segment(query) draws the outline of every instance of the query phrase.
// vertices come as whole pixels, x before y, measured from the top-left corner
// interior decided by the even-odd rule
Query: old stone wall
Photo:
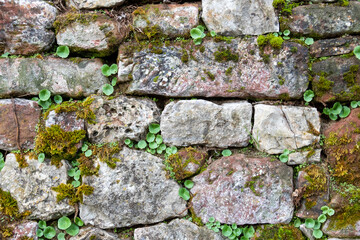
[[[144,240],[275,239],[360,239],[360,1],[350,0],[232,0],[173,1],[139,0],[0,0],[0,239],[22,240],[27,239],[107,240],[126,239]]]

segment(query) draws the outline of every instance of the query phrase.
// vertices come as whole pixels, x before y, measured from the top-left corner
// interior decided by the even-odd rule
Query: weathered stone
[[[57,113],[53,110],[51,111],[50,111],[46,120],[45,121],[45,127],[50,127],[53,125],[59,125],[63,130],[68,132],[78,130],[84,130],[85,126],[84,123],[84,119],[77,119],[77,116],[75,112],[65,112]]]
[[[79,234],[75,236],[70,238],[69,240],[120,240],[120,239],[117,235],[103,230],[98,228],[90,227],[84,227],[86,228],[81,228]]]
[[[290,165],[297,165],[307,163],[319,163],[321,160],[321,149],[315,149],[313,150],[305,151],[290,153],[289,156],[287,164]]]
[[[268,55],[270,59],[262,58],[255,38],[241,39],[231,39],[229,43],[206,40],[199,46],[195,46],[193,42],[183,43],[173,42],[158,48],[144,49],[139,52],[131,50],[132,46],[124,44],[119,48],[119,71],[118,76],[120,81],[127,81],[132,80],[127,92],[135,94],[149,94],[179,97],[192,97],[196,96],[209,97],[227,97],[267,99],[290,98],[302,98],[303,92],[307,89],[308,79],[307,75],[308,71],[308,49],[299,44],[290,42],[283,43],[283,47],[277,54],[270,47],[264,48],[264,54]],[[162,54],[156,54],[157,50],[161,50]],[[297,52],[290,51],[297,48]]]
[[[295,185],[297,189],[303,189],[303,199],[300,203],[300,207],[296,213],[297,217],[305,219],[306,218],[310,218],[317,219],[322,213],[321,207],[326,206],[329,202],[329,185],[328,176],[325,168],[318,165],[313,164],[300,171],[298,175],[296,184]]]
[[[313,236],[313,230],[306,227],[305,224],[301,224],[299,228],[306,237],[310,240],[315,240],[315,238]]]
[[[70,7],[74,7],[77,9],[89,9],[104,8],[113,7],[121,5],[126,1],[124,0],[71,0],[67,2]]]
[[[207,170],[193,178],[195,186],[190,190],[193,195],[192,201],[194,212],[201,218],[204,223],[208,221],[210,217],[214,217],[222,223],[242,225],[249,224],[261,224],[268,223],[272,224],[281,223],[289,223],[292,219],[294,207],[291,195],[293,190],[292,177],[292,168],[278,161],[270,161],[270,158],[254,158],[239,154],[228,157],[224,157],[216,161],[208,166]]]
[[[345,238],[358,239],[360,239],[360,238],[356,238],[355,237],[360,237],[360,221],[359,221],[354,225],[356,226],[348,225],[347,227],[339,229],[334,229],[328,226],[331,224],[331,220],[327,220],[322,228],[322,230],[323,232],[330,237]]]
[[[84,59],[78,58],[74,60],[70,60],[50,57],[44,59],[32,58],[0,59],[0,97],[26,95],[38,95],[39,91],[43,89],[48,89],[53,94],[59,94],[71,97],[87,96],[94,93],[98,92],[102,85],[109,82],[107,78],[101,74],[102,61],[99,59]]]
[[[34,149],[34,140],[36,136],[36,126],[38,123],[40,118],[41,110],[36,102],[24,99],[14,99],[15,108],[17,120],[19,125],[19,144],[22,149]],[[14,111],[14,107],[11,99],[0,100],[0,149],[8,151],[14,150],[18,149],[17,142],[17,128],[15,115]]]
[[[166,219],[186,215],[188,211],[184,211],[186,207],[186,202],[178,196],[178,192],[180,187],[174,180],[166,179],[166,171],[161,159],[144,152],[124,148],[122,151],[114,156],[120,159],[116,164],[115,169],[111,169],[104,162],[99,162],[100,166],[99,175],[83,177],[83,182],[88,185],[94,187],[94,193],[88,196],[84,196],[83,204],[80,205],[80,217],[86,224],[90,224],[104,229],[111,228],[125,227],[140,224],[148,224],[160,222]]]
[[[298,228],[295,227],[290,225],[285,225],[280,224],[276,225],[267,225],[257,226],[255,234],[253,238],[249,238],[252,240],[279,239],[288,239],[305,240],[305,239],[301,232]]]
[[[67,172],[69,168],[64,160],[60,168],[49,164],[51,163],[47,159],[42,164],[35,159],[25,156],[28,166],[24,168],[20,168],[13,153],[6,156],[5,166],[0,173],[0,188],[5,191],[9,191],[13,198],[17,201],[19,212],[31,211],[29,218],[32,219],[41,219],[47,221],[53,219],[59,218],[60,216],[72,214],[75,210],[73,206],[64,201],[57,203],[56,197],[57,193],[50,189],[53,187],[59,185],[62,183],[66,184],[68,179]]]
[[[134,11],[133,25],[135,30],[139,33],[139,37],[145,38],[149,38],[152,34],[159,33],[173,38],[180,37],[189,36],[190,30],[195,27],[199,24],[199,4],[195,3],[187,3],[183,4],[168,4],[150,5],[145,8],[141,7]]]
[[[316,37],[334,37],[346,34],[360,34],[360,2],[351,1],[347,7],[341,7],[337,5],[318,5],[316,4],[301,6],[294,8],[287,24],[292,34],[304,35]]]
[[[325,102],[339,101],[360,100],[360,73],[359,68],[360,64],[360,60],[355,57],[346,58],[340,57],[333,57],[317,62],[313,63],[312,68],[313,72],[316,74],[313,79],[312,88],[315,94],[315,100]]]
[[[250,2],[246,0],[223,1],[221,0],[202,0],[202,19],[210,31],[214,31],[221,35],[235,36],[246,35],[258,35],[270,32],[279,32],[279,23],[272,5],[273,0],[258,0]]]
[[[15,1],[11,0],[0,0],[0,49],[4,47],[4,52],[8,52],[12,54],[16,54],[29,55],[50,49],[55,40],[55,36],[51,29],[57,13],[57,9],[46,2],[41,0],[34,0],[30,1],[22,0]]]
[[[196,144],[208,146],[212,146],[226,148],[232,146],[240,147],[248,145],[250,137],[251,126],[252,108],[251,104],[245,101],[239,102],[230,102],[220,105],[204,100],[182,100],[177,102],[172,102],[167,105],[161,115],[161,131],[164,142],[170,145],[181,146],[195,145]]]
[[[289,106],[278,106],[259,104],[255,106],[255,111],[254,124],[252,134],[256,142],[255,146],[261,151],[271,154],[281,154],[285,149],[292,150],[308,146],[320,140],[320,118],[316,108]]]
[[[165,240],[169,239],[176,240],[221,240],[226,239],[220,234],[222,233],[217,233],[204,227],[199,227],[195,224],[187,220],[181,219],[176,219],[167,224],[165,223],[158,224],[153,226],[140,228],[135,229],[134,235],[134,239],[137,240],[153,239],[160,240]]]
[[[319,40],[310,46],[310,53],[312,56],[317,58],[322,57],[338,55],[346,54],[351,53],[356,46],[360,45],[360,37],[352,36],[345,36],[345,37],[329,39]]]
[[[95,143],[99,143],[121,141],[128,138],[138,141],[144,137],[148,129],[149,124],[155,122],[159,122],[160,114],[159,110],[154,102],[148,99],[144,99],[122,96],[109,100],[104,97],[95,97],[91,105],[91,109],[95,112],[97,124],[87,124],[87,130],[90,141]]]
[[[24,221],[24,222],[12,224],[8,227],[13,228],[13,236],[10,237],[9,240],[21,240],[26,238],[24,237],[29,237],[26,239],[32,239],[30,238],[37,239],[36,232],[38,225],[38,223],[33,221]]]
[[[342,239],[338,238],[328,238],[328,240],[360,240],[360,238],[340,238]]]
[[[63,26],[60,25],[56,36],[57,44],[70,47],[70,51],[84,56],[93,57],[101,57],[108,56],[114,53],[120,43],[127,34],[120,31],[120,25],[114,20],[101,14],[93,14],[87,17],[97,20],[88,20],[90,21],[85,23],[75,20],[69,23],[67,19],[67,14],[60,16],[58,16],[57,21],[67,23]]]

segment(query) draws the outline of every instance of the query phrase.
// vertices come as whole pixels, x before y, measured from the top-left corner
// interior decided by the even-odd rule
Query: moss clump
[[[227,62],[229,61],[238,62],[239,58],[238,54],[236,53],[232,53],[230,49],[230,48],[225,49],[221,47],[214,54],[215,60],[218,62]]]
[[[257,39],[257,43],[261,51],[262,50],[266,47],[266,46],[270,44],[271,47],[275,49],[281,49],[282,45],[284,40],[280,37],[277,37],[272,34],[268,34],[266,35],[260,35]]]
[[[17,161],[20,168],[24,168],[28,166],[28,164],[25,158],[25,154],[21,153],[15,153],[16,161]]]
[[[63,200],[66,198],[70,199],[69,200],[69,205],[74,205],[79,202],[83,204],[83,195],[89,195],[93,193],[94,189],[93,187],[83,184],[76,188],[71,184],[65,184],[63,183],[56,187],[54,187],[51,189],[58,193],[57,196],[57,200],[58,202]]]
[[[356,76],[359,69],[359,65],[354,65],[350,66],[350,67],[349,71],[343,74],[343,80],[347,82],[347,86],[350,87],[354,85],[356,80]]]
[[[325,77],[328,75],[324,72],[322,72],[321,71],[320,76],[318,81],[314,81],[312,82],[313,88],[317,96],[321,97],[322,96],[330,90],[331,90],[333,85],[334,85],[334,82],[329,80]]]
[[[207,154],[192,147],[188,147],[176,153],[177,154],[170,155],[166,161],[167,164],[169,164],[175,174],[175,178],[178,180],[182,180],[187,178],[195,174],[196,173],[186,170],[187,166],[191,163],[199,166],[200,167],[204,164],[206,157],[207,159]]]
[[[204,73],[209,77],[211,81],[214,81],[215,79],[215,75],[210,72],[211,71],[204,70]]]
[[[95,21],[100,16],[94,13],[79,13],[71,11],[63,15],[57,16],[56,21],[54,21],[53,26],[55,29],[55,34],[56,34],[63,29],[64,29],[69,25],[75,22],[76,22],[80,23],[84,25],[88,25],[91,22]],[[105,16],[106,15],[102,16],[105,17]]]
[[[35,142],[35,151],[39,153],[44,153],[48,156],[51,156],[51,163],[59,168],[61,165],[61,160],[65,159],[69,160],[75,157],[78,149],[76,144],[79,144],[81,140],[85,138],[86,134],[86,130],[77,130],[70,132],[65,131],[58,125],[53,125],[44,129],[40,128],[37,136]]]
[[[337,4],[340,6],[345,7],[349,5],[349,0],[339,0]]]
[[[285,4],[285,0],[273,0],[273,3],[272,4],[274,8],[278,8],[276,7],[281,6]]]
[[[184,48],[182,51],[181,61],[184,63],[188,63],[189,59],[189,57],[188,53]]]
[[[296,47],[291,47],[290,51],[293,53],[297,53],[298,52],[298,48]]]
[[[159,76],[157,76],[153,78],[153,82],[155,82],[155,84],[158,80]]]
[[[282,225],[278,224],[280,225],[265,225],[263,229],[261,229],[260,234],[261,232],[260,236],[255,236],[255,240],[288,240],[306,240],[305,239],[300,230],[292,226],[288,225]]]
[[[234,37],[229,37],[217,35],[218,36],[216,36],[213,38],[215,42],[227,42],[225,43],[230,44],[233,38],[234,40]]]
[[[201,46],[199,49],[199,50],[201,53],[205,52],[205,46]]]
[[[95,124],[96,123],[95,119],[96,119],[95,113],[91,110],[90,106],[91,104],[94,100],[95,99],[91,97],[87,97],[84,101],[66,101],[59,105],[55,105],[48,109],[44,114],[44,119],[47,119],[49,113],[53,110],[58,114],[64,112],[75,112],[77,116],[77,119],[83,119],[87,121],[87,122],[91,124]]]
[[[318,197],[322,196],[326,193],[327,189],[327,178],[324,169],[317,165],[312,164],[307,167],[304,170],[306,173],[305,179],[309,182],[306,186],[305,191],[303,196],[305,200],[305,205],[307,209],[309,209],[316,205],[316,201]]]
[[[152,48],[150,52],[152,53],[159,54],[163,54],[163,50],[160,48]]]
[[[233,68],[234,67],[229,67],[225,72],[226,77],[227,76],[230,76],[232,72]]]
[[[246,182],[244,186],[245,187],[246,187],[250,188],[253,193],[257,196],[260,196],[260,193],[255,190],[256,184],[257,183],[259,183],[260,177],[261,176],[255,176],[251,178],[251,180]],[[261,189],[262,185],[260,184],[258,184]]]
[[[270,62],[270,55],[268,54],[262,54],[263,61],[264,63],[269,64]]]
[[[285,79],[281,76],[280,75],[278,76],[279,80],[279,85],[283,85],[285,83]]]

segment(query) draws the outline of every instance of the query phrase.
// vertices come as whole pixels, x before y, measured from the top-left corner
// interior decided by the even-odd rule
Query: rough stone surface
[[[162,34],[166,35],[173,38],[180,37],[189,36],[190,30],[195,27],[199,24],[199,4],[195,3],[186,3],[184,4],[167,4],[151,5],[145,8],[142,7],[136,10],[136,13],[133,19],[133,25],[136,30],[141,33],[146,33],[144,34],[140,34],[141,37],[147,38],[146,34],[149,30],[154,28]]]
[[[297,152],[289,154],[289,156],[287,164],[290,165],[297,165],[307,163],[319,163],[321,160],[321,149],[314,149],[315,152],[309,151]],[[311,156],[308,157],[309,153]]]
[[[120,141],[129,138],[138,141],[143,138],[144,138],[150,123],[159,122],[160,114],[159,110],[154,102],[148,99],[144,99],[122,96],[120,96],[111,100],[108,100],[104,97],[95,97],[91,105],[91,109],[95,112],[97,124],[87,124],[87,130],[90,141],[96,143],[100,143]]]
[[[281,154],[285,149],[292,150],[308,146],[320,140],[320,118],[316,108],[307,107],[285,106],[278,106],[259,104],[255,106],[255,111],[254,124],[252,134],[257,143],[255,145],[258,149],[258,150],[266,152],[270,154]]]
[[[69,240],[120,240],[120,239],[117,235],[103,230],[98,228],[90,227],[86,227],[84,228],[80,228],[80,230],[79,234],[75,236],[70,238]],[[93,237],[94,235],[95,237],[95,238]]]
[[[219,233],[215,233],[214,231],[210,230],[205,227],[199,227],[195,224],[187,220],[181,219],[174,219],[169,224],[163,223],[148,227],[140,228],[135,229],[134,236],[134,240],[145,240],[149,239],[166,240],[170,239],[175,240],[221,240],[226,239]]]
[[[123,44],[119,50],[119,69],[118,76],[120,81],[127,81],[132,80],[127,92],[135,94],[149,94],[179,97],[192,97],[196,96],[209,97],[228,97],[265,99],[294,98],[302,98],[303,92],[307,89],[308,79],[308,49],[299,44],[288,42],[283,43],[283,48],[276,54],[270,47],[264,48],[264,53],[270,56],[269,63],[265,63],[257,45],[256,38],[241,39],[237,38],[227,43],[222,41],[206,40],[198,47],[191,41],[187,43],[173,42],[166,46],[161,47],[162,54],[151,53],[152,50],[146,48],[140,51],[129,51],[130,45]],[[297,48],[297,52],[290,51],[293,47]]]
[[[38,123],[40,118],[41,110],[36,102],[24,99],[14,99],[16,113],[18,121],[19,127],[19,142],[22,149],[34,149],[34,140],[36,136],[36,126]],[[18,149],[17,142],[17,132],[16,121],[14,113],[13,105],[11,99],[0,100],[0,149],[8,151],[14,150]]]
[[[37,239],[36,232],[36,231],[38,227],[38,223],[33,221],[24,221],[24,222],[12,224],[9,226],[13,228],[13,236],[7,239],[12,240],[21,240],[25,237],[36,239]]]
[[[327,220],[323,226],[322,229],[323,232],[330,237],[345,238],[349,238],[353,239],[356,237],[360,237],[360,221],[359,221],[354,225],[356,226],[348,225],[347,227],[337,230],[336,230],[329,228],[330,220]],[[360,238],[356,238],[356,239],[360,239]]]
[[[108,56],[112,54],[116,51],[118,46],[123,38],[127,35],[119,33],[120,27],[117,22],[101,15],[97,17],[95,21],[91,21],[85,24],[78,21],[75,21],[67,25],[59,30],[56,35],[57,45],[69,46],[71,52],[85,56],[91,57],[95,56],[100,57]]]
[[[355,57],[346,58],[340,57],[332,57],[312,64],[312,71],[316,74],[313,79],[312,87],[315,94],[315,100],[325,102],[335,101],[339,101],[360,100],[360,60]],[[356,71],[353,71],[351,75],[350,74],[351,67],[355,68]]]
[[[162,162],[163,160],[145,152],[124,148],[120,153],[113,156],[119,158],[121,161],[117,163],[115,169],[111,169],[104,163],[100,162],[99,176],[93,176],[83,177],[83,183],[94,187],[94,193],[88,196],[84,196],[83,204],[80,205],[80,216],[84,223],[105,229],[125,227],[141,224],[149,224],[159,222],[169,218],[184,216],[187,214],[185,201],[179,197],[178,192],[180,187],[174,180],[166,179],[166,174],[165,167]]]
[[[208,101],[202,100],[182,100],[177,102],[172,102],[167,105],[161,115],[161,131],[164,142],[170,145],[181,146],[195,145],[196,144],[200,145],[221,147],[226,148],[232,146],[240,147],[248,145],[250,137],[251,126],[252,108],[251,104],[245,101],[224,103],[221,106]]]
[[[36,159],[30,159],[27,155],[25,158],[29,166],[20,169],[14,154],[8,154],[6,157],[5,165],[0,174],[0,188],[5,191],[9,191],[13,198],[17,199],[18,206],[20,212],[29,211],[31,212],[29,219],[41,219],[46,221],[58,218],[64,215],[70,215],[76,210],[65,201],[57,203],[56,198],[57,193],[50,189],[53,187],[59,185],[62,183],[66,183],[68,179],[67,172],[69,168],[63,160],[60,169],[53,165],[52,166],[48,160],[40,164]]]
[[[349,6],[343,7],[335,5],[319,5],[315,4],[297,7],[292,10],[291,16],[287,25],[292,34],[296,34],[317,37],[334,37],[346,34],[356,34],[360,33],[360,2],[350,1]]]
[[[258,0],[250,2],[246,0],[223,1],[221,0],[202,0],[202,19],[210,31],[214,31],[221,35],[237,36],[242,35],[258,35],[270,32],[279,32],[279,23],[272,5],[273,0]]]
[[[71,0],[68,2],[69,6],[74,7],[77,9],[88,9],[105,8],[117,6],[122,4],[126,1],[124,0]]]
[[[38,95],[39,91],[43,89],[48,89],[53,94],[59,94],[71,97],[76,97],[87,96],[97,92],[101,88],[103,84],[108,83],[108,79],[102,75],[100,67],[104,64],[100,59],[77,59],[76,63],[70,60],[51,57],[42,59],[32,58],[0,59],[0,97],[26,95]]]
[[[78,130],[84,130],[85,126],[84,123],[84,119],[77,119],[77,116],[75,112],[66,112],[56,113],[54,110],[49,112],[47,119],[45,121],[45,127],[50,127],[53,125],[59,125],[63,130],[68,132]]]
[[[207,170],[193,178],[194,186],[190,191],[194,196],[191,202],[196,215],[200,217],[205,224],[211,216],[223,223],[242,225],[249,224],[261,224],[268,223],[272,224],[281,223],[289,223],[293,216],[293,212],[294,208],[292,198],[293,183],[292,182],[293,172],[292,168],[278,161],[270,161],[270,158],[254,158],[239,154],[228,157],[224,157],[216,161],[208,166]]]
[[[315,240],[315,237],[314,239],[312,232],[313,234],[313,230],[308,228],[306,228],[305,224],[301,224],[299,228],[306,237],[310,240]]]
[[[29,55],[50,49],[55,40],[55,36],[51,29],[57,13],[57,9],[44,1],[40,0],[34,0],[30,1],[24,0],[1,0],[0,3],[0,49],[3,48],[4,52],[8,52],[12,54],[16,54]]]
[[[354,36],[344,36],[346,37],[319,40],[310,46],[310,53],[312,56],[317,58],[322,57],[338,55],[346,54],[351,53],[356,46],[360,45],[360,37]]]

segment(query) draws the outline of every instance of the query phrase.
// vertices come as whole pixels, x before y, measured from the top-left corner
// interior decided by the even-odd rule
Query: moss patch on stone
[[[99,16],[98,14],[94,13],[80,13],[72,11],[70,11],[65,14],[57,16],[56,20],[54,21],[53,26],[55,29],[55,34],[56,34],[63,29],[67,28],[66,27],[74,22],[78,22],[84,25],[88,25],[91,22],[96,21]],[[106,17],[105,15],[101,17]]]
[[[260,234],[259,236],[255,236],[255,240],[301,240],[305,240],[305,238],[302,234],[300,230],[294,227],[295,226],[276,224],[278,225],[266,225],[260,230]]]
[[[224,49],[226,48],[221,47],[214,53],[215,61],[220,62],[227,62],[229,61],[238,62],[239,58],[239,55],[236,53],[232,53],[230,49],[231,48]]]
[[[272,34],[268,34],[266,35],[262,35],[258,36],[257,41],[258,47],[259,45],[260,50],[262,50],[268,45],[275,49],[281,49],[282,45],[284,40],[280,37],[277,37]]]
[[[314,89],[315,95],[320,97],[322,96],[330,90],[331,90],[334,84],[334,82],[327,79],[327,75],[325,72],[321,72],[318,81],[312,81],[313,91]]]
[[[83,204],[83,195],[89,195],[93,193],[94,189],[93,187],[83,184],[76,188],[71,184],[65,184],[63,183],[56,187],[54,187],[51,189],[58,193],[57,196],[57,200],[58,202],[63,200],[67,198],[69,201],[69,205],[74,205],[79,202]]]
[[[305,200],[305,208],[310,209],[316,205],[316,200],[327,192],[327,178],[324,169],[317,165],[313,164],[308,166],[303,170],[306,174],[305,179],[309,182],[306,185],[305,191],[303,196]]]

